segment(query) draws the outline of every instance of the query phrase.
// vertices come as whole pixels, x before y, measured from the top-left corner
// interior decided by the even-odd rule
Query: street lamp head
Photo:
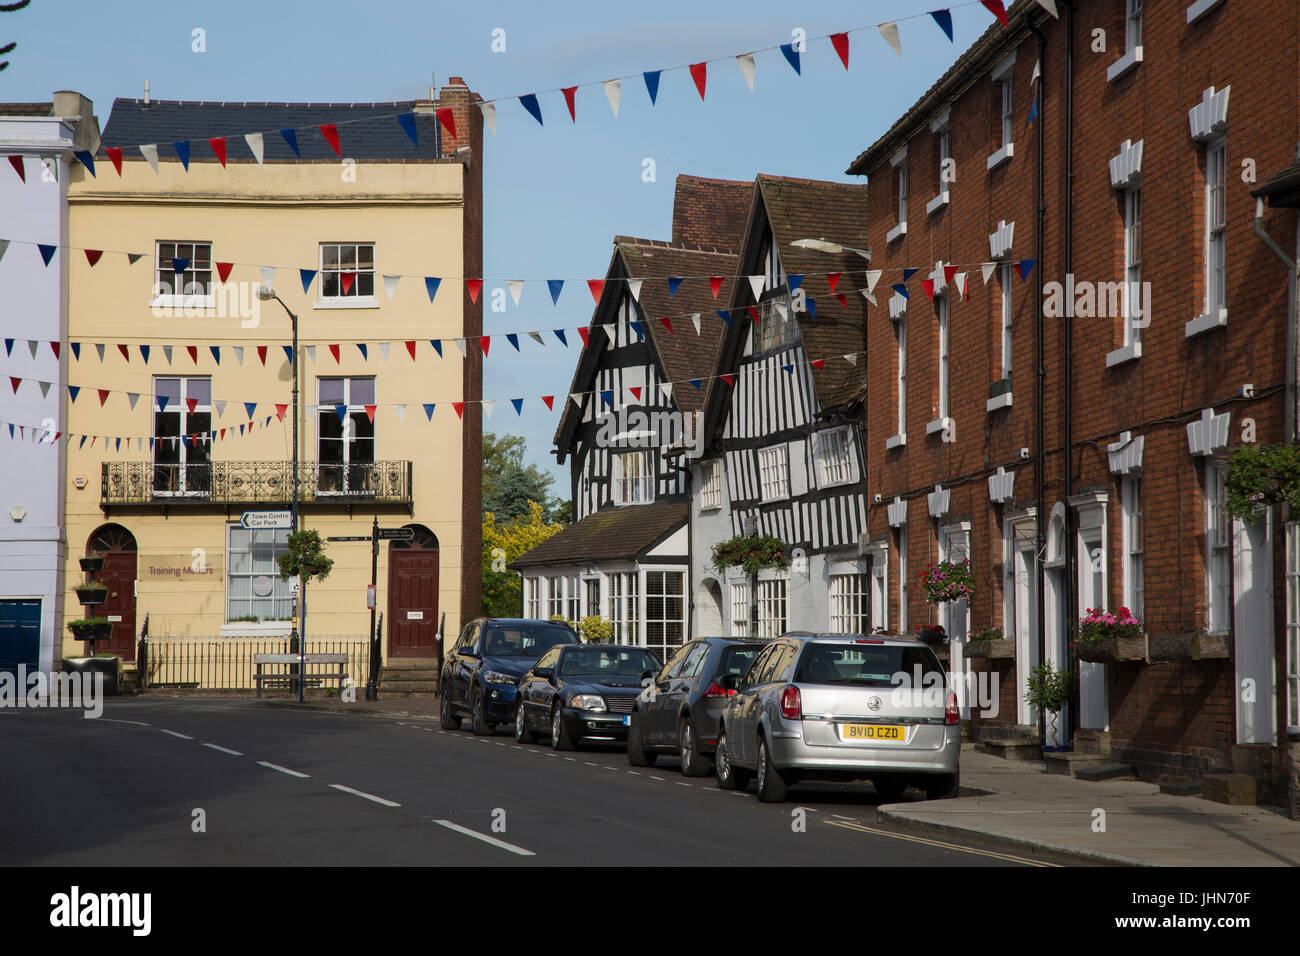
[[[276,298],[276,295],[273,289],[265,286],[258,286],[256,290],[256,297],[260,300],[266,301]]]

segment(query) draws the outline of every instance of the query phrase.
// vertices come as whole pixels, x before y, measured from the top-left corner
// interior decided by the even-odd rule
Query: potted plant
[[[107,618],[101,617],[86,618],[70,620],[66,625],[76,640],[89,641],[105,639],[111,635],[112,623]]]
[[[1049,738],[1056,739],[1058,713],[1072,698],[1077,690],[1078,680],[1072,670],[1057,669],[1050,663],[1044,663],[1032,668],[1027,676],[1026,702],[1032,708],[1045,711],[1049,716]],[[1043,751],[1058,751],[1066,749],[1062,746],[1043,746]]]
[[[1087,608],[1085,617],[1078,622],[1076,640],[1072,646],[1080,660],[1092,662],[1107,662],[1145,659],[1147,650],[1140,623],[1125,606],[1117,614],[1094,608]]]
[[[755,575],[761,570],[769,568],[784,571],[790,567],[790,547],[780,539],[767,535],[742,535],[714,545],[712,549],[713,568],[723,573],[729,567],[738,566],[750,575]]]
[[[84,606],[91,606],[103,604],[107,599],[107,586],[101,582],[89,582],[74,587],[80,603]]]
[[[66,673],[78,673],[88,675],[103,674],[102,692],[106,695],[116,695],[120,684],[121,658],[115,654],[102,652],[78,658],[63,658],[61,665],[62,671]]]
[[[297,575],[299,579],[299,604],[302,622],[300,640],[305,641],[306,591],[308,583],[314,579],[324,580],[332,570],[333,561],[325,555],[323,541],[318,531],[311,529],[292,533],[288,537],[286,550],[277,555],[277,562],[281,579],[286,580]]]
[[[79,563],[82,571],[94,573],[102,570],[104,559],[101,557],[84,557],[79,559]]]
[[[972,658],[995,659],[1015,659],[1015,641],[1004,637],[1002,630],[996,627],[989,627],[971,635],[968,639],[964,656]]]
[[[930,564],[919,575],[926,601],[935,604],[959,600],[971,601],[974,591],[969,559],[959,562],[944,561],[937,564]]]

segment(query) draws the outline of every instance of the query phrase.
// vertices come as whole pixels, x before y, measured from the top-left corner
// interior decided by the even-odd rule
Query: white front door
[[[970,686],[970,661],[963,656],[964,644],[969,629],[968,624],[969,607],[967,601],[951,601],[940,604],[940,623],[949,639],[950,658],[949,671],[962,719],[970,719],[970,705],[968,690]],[[942,529],[939,538],[939,560],[958,563],[969,559],[969,534],[963,529]]]
[[[1080,530],[1078,539],[1079,614],[1082,619],[1088,608],[1106,609],[1105,564],[1101,527]],[[1105,664],[1080,661],[1080,728],[1109,730]]]

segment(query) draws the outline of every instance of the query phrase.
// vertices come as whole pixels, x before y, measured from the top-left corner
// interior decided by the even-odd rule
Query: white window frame
[[[886,450],[906,443],[907,396],[906,389],[907,367],[907,338],[906,317],[902,316],[895,321],[896,347],[897,351],[896,364],[896,386],[897,390],[896,409],[896,434],[886,442]]]
[[[578,575],[568,575],[568,589],[567,602],[568,610],[567,619],[575,623],[580,622],[582,616],[581,603],[580,581]]]
[[[353,382],[369,381],[374,391],[373,403],[377,405],[377,377],[372,375],[321,375],[316,378],[317,417],[316,428],[316,481],[315,494],[319,497],[364,493],[366,489],[365,484],[372,479],[362,472],[356,476],[364,486],[359,488],[352,488],[354,465],[374,465],[378,460],[378,429],[376,423],[371,421],[365,410],[366,403],[353,403]],[[320,396],[321,385],[329,381],[341,381],[343,385],[343,405],[346,410],[341,439],[343,455],[341,462],[324,463],[321,453],[321,444],[322,440],[320,419],[322,415],[337,416],[337,403],[322,404]],[[372,444],[370,461],[353,461],[353,447],[368,440]],[[333,467],[341,469],[339,487],[327,491],[323,486],[323,479]],[[358,416],[374,429],[370,438],[357,436],[353,423],[354,416]]]
[[[1140,358],[1142,354],[1142,340],[1141,327],[1149,322],[1149,315],[1140,318],[1136,315],[1137,303],[1142,299],[1142,227],[1142,205],[1140,181],[1122,190],[1124,206],[1122,305],[1122,345],[1107,354],[1105,365],[1109,368]],[[1099,313],[1103,305],[1098,301]]]
[[[150,306],[156,308],[189,308],[210,309],[216,306],[213,278],[214,267],[211,241],[188,240],[156,240],[155,245],[155,279],[152,291]],[[176,273],[172,267],[172,256],[167,257],[165,269],[163,263],[162,248],[165,244],[178,253],[181,247],[189,247],[190,256],[181,258],[190,258],[190,267],[184,274],[182,293],[160,291],[164,286],[173,287]],[[198,258],[197,251],[200,246],[207,249],[207,267],[200,269],[193,264]],[[194,277],[200,274],[205,275],[206,279],[202,284],[203,292],[189,292],[198,283]],[[163,275],[168,276],[168,281],[164,282]]]
[[[686,573],[682,568],[658,567],[645,569],[645,597],[646,603],[644,627],[644,647],[660,651],[663,660],[667,660],[671,653],[687,641],[686,624]],[[655,599],[663,599],[665,613],[657,615],[651,614],[651,602]],[[680,611],[679,616],[669,616],[667,608],[671,601],[679,601]],[[671,641],[668,632],[672,625],[678,626],[677,641]],[[677,591],[673,591],[669,583],[676,580]],[[661,580],[654,580],[659,574],[663,576]],[[655,630],[661,630],[661,635],[654,634]],[[662,587],[652,589],[656,584]]]
[[[1124,75],[1143,61],[1142,26],[1143,0],[1125,0],[1125,51],[1122,57],[1110,65],[1107,70],[1107,81],[1112,82]]]
[[[813,434],[813,450],[817,483],[817,488],[827,488],[850,483],[855,480],[855,470],[853,466],[853,438],[849,426],[841,426],[836,428],[819,430]]]
[[[1203,319],[1216,318],[1219,324],[1225,323],[1227,317],[1226,282],[1226,141],[1222,136],[1206,143],[1205,152],[1206,169],[1205,176],[1205,279],[1206,295]]]
[[[992,72],[991,79],[998,87],[998,92],[1000,115],[1000,142],[998,147],[986,160],[986,170],[991,170],[1010,160],[1014,155],[1014,96],[1013,75],[1015,56],[1014,51],[1002,61]]]
[[[731,614],[730,619],[730,634],[734,637],[750,636],[750,605],[748,584],[743,582],[733,582],[730,586]]]
[[[950,344],[949,310],[947,295],[936,295],[938,332],[937,377],[938,376],[938,421],[940,429],[946,427],[949,414]]]
[[[870,616],[870,627],[872,632],[887,630],[888,624],[889,579],[888,568],[888,541],[870,547],[867,552],[869,583],[868,609]]]
[[[788,630],[788,612],[786,579],[761,580],[757,583],[758,633],[759,638],[773,638],[781,636]]]
[[[713,459],[701,463],[700,500],[700,512],[720,509],[722,504],[721,459]]]
[[[926,204],[926,215],[932,215],[949,204],[950,196],[944,177],[944,165],[951,156],[951,139],[949,126],[950,110],[945,109],[939,117],[930,124],[931,134],[935,136],[938,155],[935,196]]]
[[[761,500],[765,502],[790,498],[789,452],[787,445],[782,444],[758,449],[758,458]]]
[[[1010,378],[1013,366],[1013,265],[1008,260],[999,266],[1000,280],[1001,356],[1001,379]]]
[[[230,522],[226,526],[225,623],[230,624],[241,624],[246,622],[235,622],[232,618],[253,614],[254,601],[270,601],[273,615],[279,610],[285,617],[272,616],[259,619],[258,624],[285,622],[291,620],[293,609],[293,595],[289,582],[280,579],[274,557],[287,549],[288,529],[243,529],[238,522]],[[232,539],[237,532],[248,535],[248,572],[236,571],[237,559]],[[272,567],[259,571],[253,564],[254,550],[260,542],[264,545],[269,538],[273,553]],[[264,576],[272,579],[272,594],[261,598],[252,594],[252,580]],[[232,593],[232,578],[248,578],[250,595],[235,597]],[[245,603],[246,609],[233,607],[234,601]],[[239,609],[241,614],[232,614]]]
[[[1232,616],[1232,585],[1233,571],[1232,548],[1232,523],[1225,506],[1226,494],[1227,462],[1223,459],[1209,455],[1205,460],[1205,562],[1207,607],[1206,626],[1209,634],[1226,634],[1230,632]]]
[[[564,577],[560,575],[552,575],[547,578],[548,599],[547,604],[547,620],[557,616],[565,618],[565,592]]]
[[[897,546],[898,560],[897,588],[898,592],[898,633],[906,633],[908,625],[908,565],[907,528],[905,524],[898,528],[898,542]]]
[[[153,469],[174,466],[177,470],[174,490],[158,490],[156,472],[151,484],[153,497],[208,497],[210,492],[209,488],[189,488],[187,479],[191,465],[188,459],[193,447],[184,440],[189,435],[204,448],[204,460],[193,463],[195,468],[211,464],[212,444],[209,433],[212,429],[211,376],[154,375],[151,385],[152,412],[150,428],[155,440],[151,463]],[[166,442],[170,444],[172,439],[158,437],[157,418],[158,414],[170,414],[174,411],[178,416],[178,436],[174,439],[178,457],[175,463],[158,461],[158,455]],[[158,401],[158,383],[165,380],[178,380],[178,398],[175,404],[163,410]],[[187,403],[191,382],[208,382],[208,402],[197,402],[192,412]],[[209,428],[201,432],[189,432],[190,415],[208,414]]]
[[[903,146],[891,158],[890,162],[891,168],[897,175],[896,211],[898,215],[896,224],[888,230],[885,243],[890,244],[907,234],[907,193],[908,189],[907,170],[907,147]]]
[[[619,452],[611,456],[611,501],[616,506],[640,505],[652,503],[655,499],[655,477],[651,470],[651,457],[649,451]],[[635,474],[629,474],[629,465],[635,463]]]
[[[1286,571],[1286,661],[1287,725],[1289,734],[1300,733],[1300,522],[1288,522],[1285,527]]]
[[[375,280],[379,278],[375,266],[375,242],[323,242],[318,244],[318,263],[317,298],[314,307],[318,309],[341,308],[379,308],[375,290]],[[344,295],[340,278],[337,295],[326,295],[327,275],[340,275],[344,272],[352,272],[356,276],[351,291]],[[368,268],[357,267],[350,269],[342,268],[341,261],[343,250],[349,248],[359,264],[361,248],[370,248],[370,264]],[[326,262],[326,248],[338,249],[340,265],[327,267]],[[369,296],[360,293],[362,275],[369,275],[371,290]]]
[[[536,620],[540,618],[541,607],[540,596],[540,576],[531,576],[524,579],[525,592],[524,599],[524,618]]]
[[[1141,474],[1132,474],[1121,477],[1122,553],[1122,585],[1124,605],[1134,617],[1144,621],[1143,501],[1142,496],[1143,489]]]
[[[832,573],[829,578],[829,629],[832,633],[847,634],[869,634],[871,629],[870,612],[871,581],[868,573],[853,572]]]

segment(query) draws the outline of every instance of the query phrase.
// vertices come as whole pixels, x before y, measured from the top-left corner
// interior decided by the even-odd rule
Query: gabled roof
[[[672,533],[685,525],[688,514],[688,503],[681,498],[652,504],[608,509],[590,514],[556,534],[511,563],[508,567],[517,570],[540,566],[593,563],[610,560],[639,560]]]
[[[232,160],[254,160],[243,134],[262,131],[265,160],[337,160],[337,155],[315,126],[336,123],[344,156],[359,160],[430,160],[438,158],[439,129],[433,112],[415,114],[418,147],[412,143],[395,116],[415,111],[416,101],[373,103],[256,103],[172,101],[117,98],[102,136],[102,146],[125,147],[158,143],[162,155],[171,155],[171,143],[184,140],[191,141],[193,161],[216,160],[206,143],[209,138],[227,136],[227,157]],[[278,131],[284,128],[295,128],[301,157],[297,157]]]
[[[716,179],[679,174],[676,181],[673,210],[672,242],[676,244],[691,244],[701,247],[709,247],[722,251],[738,252],[753,191],[753,182]]]
[[[795,313],[805,354],[809,360],[825,360],[824,368],[811,374],[817,398],[823,410],[849,405],[865,393],[865,363],[850,364],[842,356],[865,350],[867,313],[865,299],[857,290],[864,287],[868,260],[853,252],[833,254],[791,246],[797,239],[821,239],[865,249],[867,242],[867,187],[863,184],[849,184],[765,175],[758,175],[738,266],[741,276],[760,274],[764,269],[762,258],[764,239],[769,227],[785,275],[803,274],[802,291],[815,301],[815,313]],[[716,375],[732,371],[739,365],[744,337],[752,321],[743,309],[754,302],[748,281],[737,281],[730,304],[734,323],[724,339]],[[719,423],[731,388],[719,379],[713,379],[704,405],[711,420],[705,427]],[[845,305],[829,290],[827,273],[842,273],[835,291],[844,294]]]

